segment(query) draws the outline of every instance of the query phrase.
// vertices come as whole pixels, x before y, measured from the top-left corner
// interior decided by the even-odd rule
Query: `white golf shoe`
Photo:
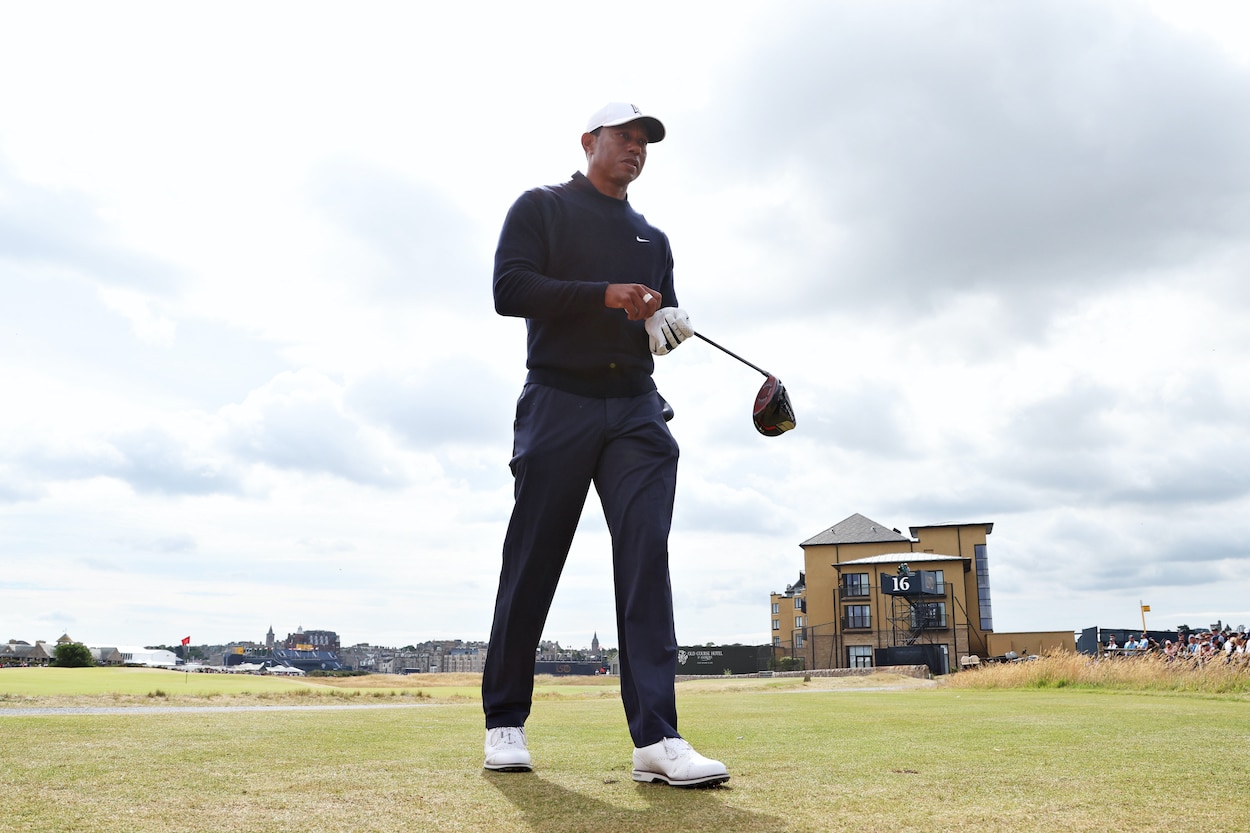
[[[730,777],[725,766],[722,762],[704,757],[695,751],[688,742],[680,738],[665,738],[659,742],[633,751],[633,780],[643,782],[662,782],[677,787],[711,786],[728,781]]]
[[[532,770],[531,756],[527,748],[524,727],[502,727],[486,730],[484,769],[507,772],[526,772]]]

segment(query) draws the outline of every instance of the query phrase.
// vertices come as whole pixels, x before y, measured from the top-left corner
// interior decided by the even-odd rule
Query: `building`
[[[288,635],[284,643],[280,646],[274,646],[290,650],[337,652],[340,648],[340,641],[337,633],[329,630],[304,630],[301,625],[296,632]],[[266,641],[270,639],[269,634]]]
[[[41,640],[32,645],[25,641],[12,639],[6,644],[0,644],[0,665],[7,666],[48,666],[55,660],[55,649],[48,646],[46,642]]]
[[[453,648],[442,655],[442,671],[446,673],[483,673],[487,653],[485,649],[477,647],[458,647]]]
[[[801,571],[797,583],[787,586],[784,593],[771,593],[771,643],[777,655],[792,655],[795,649],[803,650],[805,642],[806,606],[806,589],[805,572]]]
[[[993,629],[986,540],[994,524],[982,522],[909,527],[910,536],[856,513],[800,544],[804,552],[804,568],[798,583],[771,595],[771,632],[775,658],[790,656],[808,669],[870,667],[884,665],[927,664],[934,673],[948,673],[959,656],[989,656],[988,639]]]

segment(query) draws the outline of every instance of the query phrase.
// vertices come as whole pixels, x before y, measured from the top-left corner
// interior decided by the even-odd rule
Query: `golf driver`
[[[753,421],[758,431],[765,436],[777,436],[796,427],[796,420],[791,402],[785,389],[779,379],[761,368],[696,331],[695,336],[767,377],[755,399],[753,410]]]

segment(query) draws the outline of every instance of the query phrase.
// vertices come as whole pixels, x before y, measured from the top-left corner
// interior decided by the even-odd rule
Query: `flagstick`
[[[1146,608],[1141,600],[1139,600],[1139,605],[1142,618],[1142,625],[1143,633],[1147,632],[1146,631],[1146,620],[1145,616]]]

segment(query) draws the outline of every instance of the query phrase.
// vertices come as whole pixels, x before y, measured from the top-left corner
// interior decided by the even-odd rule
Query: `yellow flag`
[[[1149,605],[1141,605],[1141,610],[1143,613],[1152,611]]]

